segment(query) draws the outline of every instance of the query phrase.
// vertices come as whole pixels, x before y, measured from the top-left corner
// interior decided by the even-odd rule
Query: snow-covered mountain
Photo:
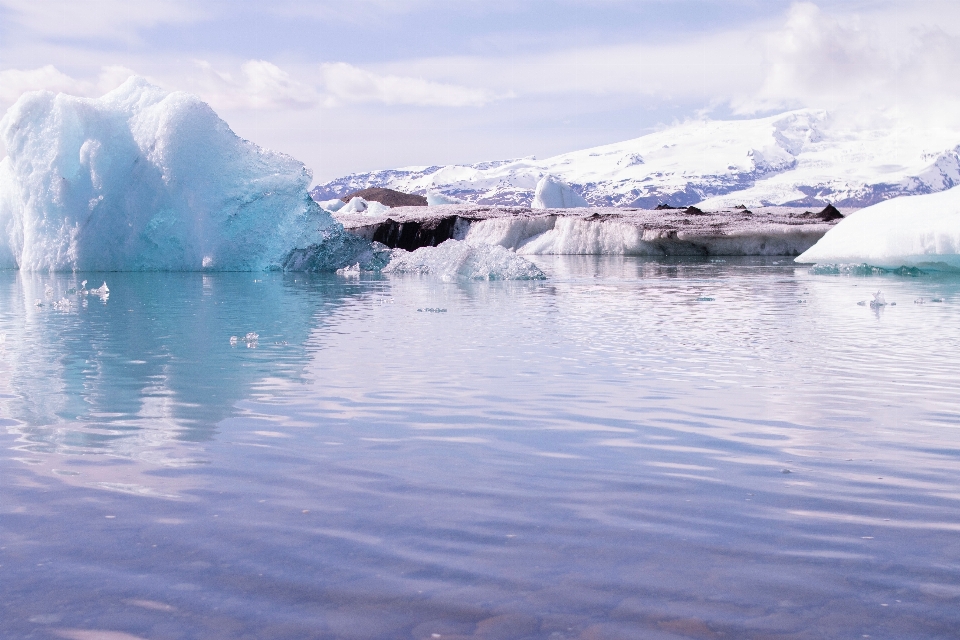
[[[537,160],[533,157],[468,165],[413,167],[354,174],[315,187],[311,193],[319,201],[335,198],[366,187],[385,187],[416,194],[437,192],[476,204],[531,205],[538,180],[549,174],[573,186],[591,205],[651,208],[662,203],[678,206],[730,207],[740,204],[753,207],[777,205],[862,207],[900,195],[931,193],[960,184],[960,132],[910,128],[856,129],[839,127],[825,110],[800,110],[761,119],[726,121],[692,121],[631,140]]]

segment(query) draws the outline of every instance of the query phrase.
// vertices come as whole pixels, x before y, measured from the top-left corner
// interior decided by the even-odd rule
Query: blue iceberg
[[[187,93],[166,91],[136,76],[98,100],[40,91],[24,94],[0,121],[0,136],[9,154],[0,164],[0,267],[34,271],[255,271],[309,266],[318,269],[334,269],[362,258],[357,253],[370,253],[370,245],[350,235],[306,193],[312,174],[293,157],[263,149],[237,136],[204,101]]]

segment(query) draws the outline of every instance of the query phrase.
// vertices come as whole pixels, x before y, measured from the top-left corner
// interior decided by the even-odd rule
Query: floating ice
[[[333,213],[340,211],[346,204],[341,199],[337,198],[338,199],[334,199],[323,201],[318,202],[318,205],[324,210],[328,212]]]
[[[812,247],[796,258],[797,262],[827,264],[858,263],[889,269],[896,269],[902,267],[941,270],[960,269],[960,187],[937,193],[897,198],[858,211],[843,219]]]
[[[169,93],[136,76],[98,100],[44,92],[26,93],[0,119],[0,137],[9,155],[0,164],[0,267],[30,270],[258,270],[283,268],[292,250],[323,252],[327,241],[343,233],[341,227],[307,195],[310,173],[299,161],[240,139],[200,98],[180,92]]]
[[[379,216],[384,215],[392,208],[376,201],[368,201],[361,197],[355,196],[344,206],[337,211],[341,214],[360,214],[370,216]]]
[[[869,302],[869,307],[876,308],[888,305],[887,304],[885,297],[881,291],[877,291],[874,295],[873,300]]]
[[[241,342],[245,343],[248,348],[257,348],[259,339],[259,335],[254,332],[248,332],[245,336],[241,337],[235,336],[230,336],[229,342],[231,346],[236,346]]]
[[[494,245],[471,245],[466,242],[450,239],[435,247],[423,247],[411,252],[396,249],[389,264],[383,269],[383,273],[405,273],[428,274],[438,277],[444,281],[467,280],[537,280],[546,278],[543,272],[531,262],[502,247]]]
[[[540,179],[536,186],[534,198],[530,208],[535,209],[587,207],[589,203],[569,185],[561,180],[549,174]]]

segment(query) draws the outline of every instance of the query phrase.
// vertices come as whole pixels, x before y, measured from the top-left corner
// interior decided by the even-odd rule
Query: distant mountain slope
[[[661,203],[679,206],[701,203],[711,207],[786,205],[860,207],[900,195],[935,192],[960,184],[960,132],[905,129],[851,130],[834,126],[827,111],[802,110],[754,120],[688,122],[628,141],[564,154],[542,160],[530,158],[476,164],[402,168],[350,175],[315,187],[311,194],[320,201],[368,187],[387,187],[408,193],[424,194],[431,190],[474,203],[530,206],[537,181],[548,173],[574,186],[591,205],[651,208]]]

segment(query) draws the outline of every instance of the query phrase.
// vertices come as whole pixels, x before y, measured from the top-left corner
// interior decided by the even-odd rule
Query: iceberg
[[[545,280],[545,274],[533,263],[500,246],[494,245],[475,245],[462,241],[450,239],[434,247],[422,247],[412,252],[401,250],[394,250],[392,258],[382,272],[398,274],[409,273],[435,276],[444,281],[471,280]]]
[[[530,208],[535,209],[569,208],[582,207],[588,207],[589,203],[567,183],[549,174],[540,179],[536,186],[534,198]]]
[[[355,195],[348,203],[335,211],[340,214],[356,214],[370,216],[381,216],[386,214],[392,208],[376,201],[368,201],[361,197]]]
[[[936,193],[896,198],[860,210],[845,218],[829,231],[814,245],[795,259],[798,263],[837,264],[863,264],[884,269],[897,269],[901,267],[935,270],[960,270],[960,187]]]
[[[0,268],[65,271],[216,270],[244,271],[285,268],[294,252],[299,252],[299,263],[330,265],[322,256],[304,261],[304,253],[322,254],[332,247],[341,253],[352,244],[343,238],[343,228],[306,193],[312,174],[295,158],[263,149],[237,136],[204,101],[187,93],[166,91],[136,76],[97,100],[42,91],[24,94],[0,120],[0,137],[9,154],[0,164]]]

